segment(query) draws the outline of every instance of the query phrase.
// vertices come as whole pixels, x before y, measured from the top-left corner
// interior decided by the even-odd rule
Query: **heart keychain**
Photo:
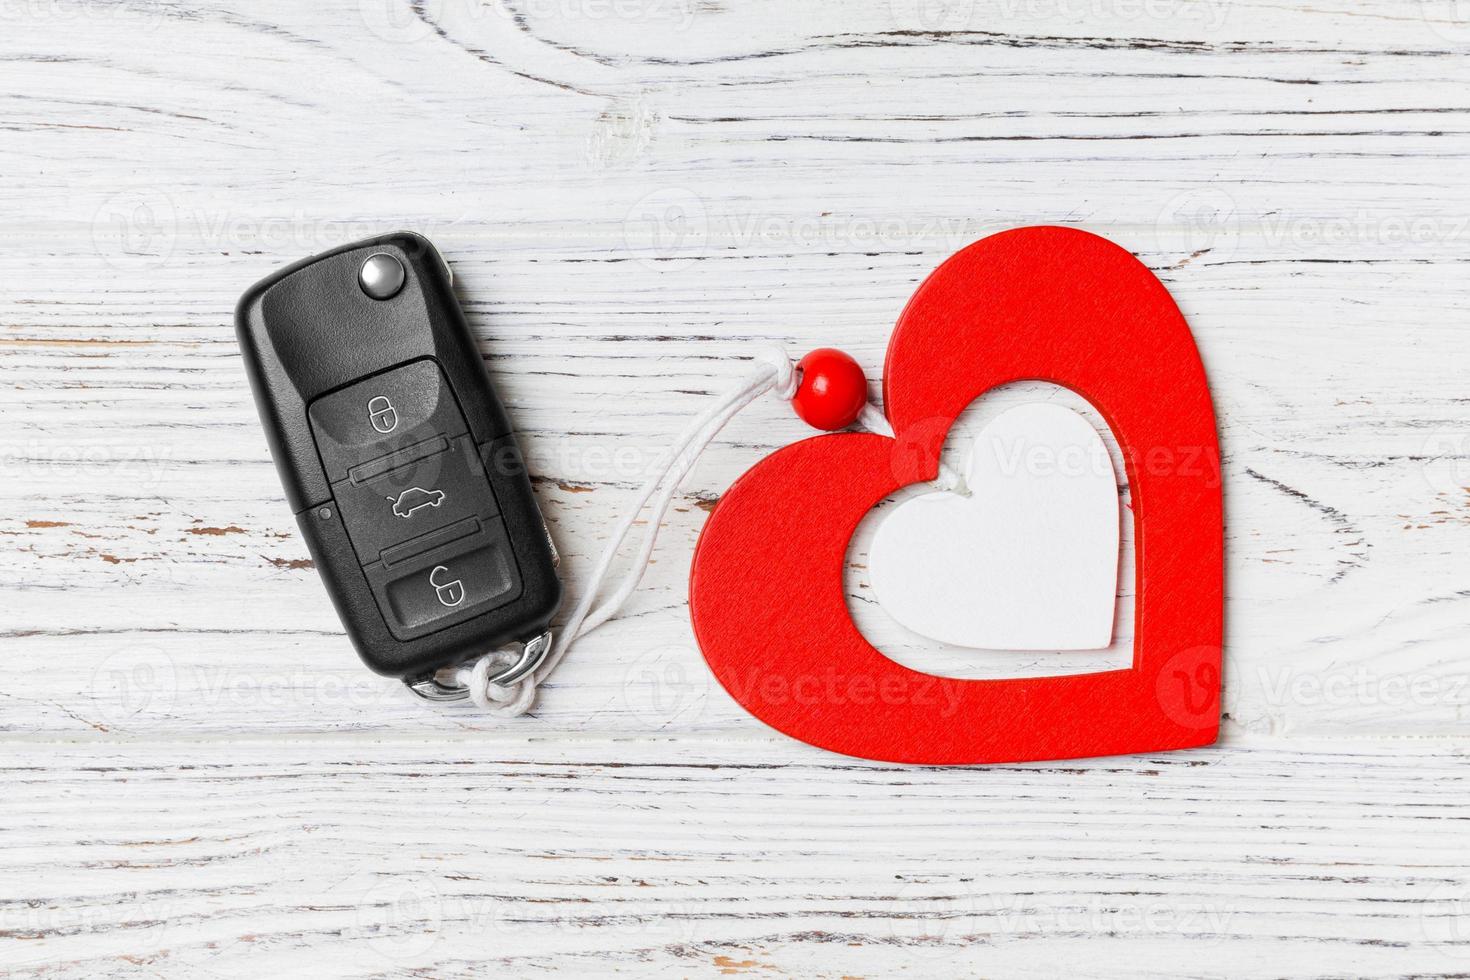
[[[842,433],[811,438],[777,451],[744,474],[722,498],[701,535],[691,572],[690,607],[698,644],[723,687],[752,714],[787,735],[833,751],[870,759],[924,764],[965,764],[1069,758],[1185,748],[1213,743],[1218,733],[1223,617],[1223,543],[1219,456],[1214,415],[1204,370],[1188,326],[1163,285],[1131,254],[1096,235],[1056,226],[1007,231],[975,243],[948,260],[924,282],[899,319],[886,360],[884,404],[893,435]],[[864,515],[896,489],[935,477],[945,436],[964,407],[992,388],[1018,380],[1043,380],[1074,389],[1102,413],[1121,449],[1133,500],[1137,579],[1132,667],[1089,674],[990,680],[943,679],[902,666],[872,647],[852,622],[842,584],[847,545]]]

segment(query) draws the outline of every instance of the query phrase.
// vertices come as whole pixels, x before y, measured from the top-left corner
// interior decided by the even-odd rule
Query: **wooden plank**
[[[78,976],[135,966],[155,973],[291,969],[305,950],[328,976],[399,971],[457,975],[488,965],[517,973],[620,970],[684,976],[779,972],[832,976],[888,972],[1044,975],[1067,964],[1092,976],[1276,976],[1294,964],[1328,976],[1462,971],[1470,940],[1452,929],[1466,893],[1465,763],[1427,744],[1397,749],[1333,743],[1287,751],[1238,747],[1178,755],[988,769],[910,769],[843,762],[777,739],[706,744],[697,762],[683,758],[682,742],[389,740],[372,743],[242,745],[38,746],[5,762],[4,823],[28,827],[25,842],[1,851],[0,949],[8,966],[53,964],[49,975]]]

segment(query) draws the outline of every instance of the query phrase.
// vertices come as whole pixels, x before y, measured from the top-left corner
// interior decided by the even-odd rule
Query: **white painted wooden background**
[[[1211,0],[0,0],[0,969],[40,975],[436,975],[645,972],[663,975],[1390,976],[1470,973],[1470,323],[1470,8],[1451,2]],[[784,405],[764,400],[733,424],[690,478],[651,572],[626,614],[578,647],[532,716],[510,724],[424,705],[358,666],[296,534],[248,394],[230,320],[237,294],[282,263],[373,233],[406,227],[430,234],[457,269],[462,299],[538,474],[537,489],[574,587],[661,446],[766,343],[844,346],[877,378],[890,325],[917,282],[951,251],[991,231],[1034,222],[1080,225],[1131,248],[1170,285],[1194,327],[1216,394],[1228,484],[1227,723],[1211,750],[1047,765],[928,769],[854,763],[773,735],[713,684],[691,641],[684,586],[694,538],[721,490],[763,454],[807,433]],[[861,539],[853,552],[852,600],[867,634],[905,662],[977,677],[1124,663],[1127,636],[1108,654],[1010,656],[931,650],[865,603]],[[974,416],[1055,392],[1033,388],[982,399]]]

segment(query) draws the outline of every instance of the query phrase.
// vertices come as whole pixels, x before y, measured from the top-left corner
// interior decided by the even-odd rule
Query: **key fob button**
[[[436,363],[427,360],[410,363],[317,399],[309,409],[311,425],[329,484],[348,477],[350,470],[440,434],[452,439],[466,431],[465,423],[452,393]]]
[[[383,253],[377,253],[366,259],[359,271],[359,282],[364,292],[373,299],[382,301],[390,299],[401,291],[406,281],[406,275],[403,265],[393,256]]]
[[[377,462],[354,468],[348,480],[334,486],[334,495],[359,559],[365,565],[381,560],[383,552],[474,516],[486,521],[500,512],[472,438],[467,435],[451,440],[439,435]]]
[[[404,561],[368,566],[365,571],[391,632],[401,640],[409,640],[515,600],[521,592],[521,580],[503,524],[494,518],[472,534]]]

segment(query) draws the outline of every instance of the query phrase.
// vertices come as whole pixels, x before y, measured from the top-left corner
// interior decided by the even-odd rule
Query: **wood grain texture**
[[[1464,841],[1470,616],[1470,330],[1470,19],[1452,2],[1229,0],[857,0],[847,3],[704,0],[260,0],[0,0],[0,741],[0,966],[17,974],[326,975],[647,972],[668,975],[1422,975],[1470,973],[1470,854]],[[730,426],[688,480],[652,568],[624,615],[579,645],[531,717],[512,724],[425,707],[356,664],[293,528],[247,391],[229,317],[241,290],[279,265],[353,238],[406,226],[432,236],[457,270],[461,298],[537,472],[537,489],[574,587],[668,439],[765,344],[845,347],[878,379],[890,327],[919,279],[959,246],[1003,227],[1050,222],[1089,228],[1131,249],[1167,283],[1193,326],[1215,393],[1226,477],[1228,718],[1220,747],[1177,755],[973,770],[865,766],[787,742],[744,714],[713,684],[692,643],[685,604],[689,552],[710,507],[740,471],[806,431],[785,406],[763,400]],[[867,598],[864,528],[849,554],[852,607],[866,634],[903,663],[974,677],[1094,669],[1127,661],[1131,595],[1113,651],[1063,656],[938,650],[889,623]],[[1068,395],[1031,384],[982,398],[961,427],[970,433],[1010,403]]]

